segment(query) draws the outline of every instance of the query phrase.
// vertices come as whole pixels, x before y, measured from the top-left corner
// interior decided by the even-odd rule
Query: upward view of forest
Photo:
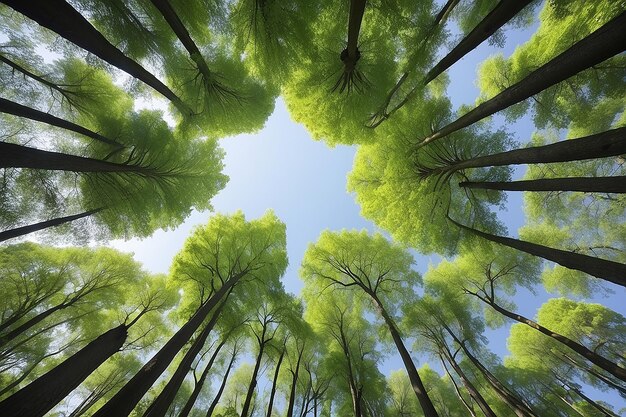
[[[621,417],[626,413],[626,0],[0,0],[0,417]],[[262,216],[214,211],[213,201],[229,188],[225,144],[262,131],[277,107],[285,106],[291,119],[332,152],[340,148],[356,151],[349,175],[331,180],[345,188],[373,229],[320,229],[300,254],[287,245],[308,218],[289,223],[270,205]],[[111,243],[177,230],[191,216],[204,215],[170,261],[168,273],[157,273]],[[476,67],[465,62],[483,47],[491,54]],[[458,93],[478,88],[476,99],[457,106]],[[266,168],[289,178],[278,155]],[[454,70],[463,72],[468,85],[450,80]],[[301,279],[297,294],[284,285]],[[326,203],[339,216],[343,208],[331,201]],[[417,256],[431,260],[418,268]],[[507,216],[524,209],[513,223]]]

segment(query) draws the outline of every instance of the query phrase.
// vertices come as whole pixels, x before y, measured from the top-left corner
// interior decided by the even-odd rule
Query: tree
[[[127,236],[131,234],[147,236],[156,228],[166,228],[179,224],[189,213],[192,207],[199,209],[211,207],[207,197],[213,195],[223,187],[226,178],[221,174],[221,152],[214,140],[194,141],[181,137],[177,138],[161,118],[161,113],[144,111],[127,121],[129,130],[134,131],[137,145],[128,151],[106,156],[102,153],[86,157],[64,153],[45,151],[5,142],[1,143],[3,157],[0,164],[4,168],[37,169],[57,170],[80,175],[75,191],[79,197],[64,203],[68,205],[77,205],[88,212],[114,236]],[[192,193],[184,191],[190,189],[196,190]],[[120,219],[124,219],[125,224],[120,224]],[[140,129],[145,129],[140,137]],[[158,142],[149,140],[159,138]]]
[[[74,282],[67,280],[57,291],[64,289],[71,291],[68,295],[56,294],[63,302],[45,311],[60,311],[64,307],[54,308],[70,302],[69,307],[80,302],[84,303],[83,297],[88,298],[94,293],[100,296],[100,301],[92,300],[90,304],[99,305],[101,310],[97,313],[92,314],[92,321],[82,324],[93,328],[81,332],[84,338],[90,339],[90,333],[97,333],[99,327],[96,323],[99,319],[108,324],[116,320],[106,320],[107,310],[112,309],[120,318],[121,324],[106,331],[60,363],[19,390],[0,402],[0,407],[6,415],[42,416],[64,398],[106,360],[123,348],[131,329],[157,311],[162,311],[172,306],[173,296],[157,286],[163,284],[156,277],[152,279],[156,286],[151,288],[146,281],[150,279],[129,256],[125,256],[109,249],[101,249],[93,254],[87,249],[65,249],[68,256],[61,269],[60,277],[67,279],[67,275],[75,275]],[[131,343],[136,343],[147,334],[141,328],[138,333],[131,333]],[[49,278],[58,280],[51,266],[46,264]],[[42,313],[25,322],[34,326]],[[136,299],[131,294],[139,289],[144,293]],[[124,296],[124,291],[131,291],[128,295]],[[39,274],[46,276],[40,269]]]
[[[122,389],[93,415],[102,416],[114,411],[117,415],[128,415],[171,362],[180,350],[189,340],[208,315],[223,299],[230,290],[240,282],[256,278],[269,286],[277,282],[286,267],[284,226],[271,211],[259,219],[247,223],[242,213],[231,216],[215,216],[204,228],[198,228],[187,241],[184,248],[174,261],[173,274],[185,274],[195,280],[203,279],[209,282],[212,292],[191,317],[144,366]]]
[[[303,261],[302,275],[324,291],[330,288],[337,290],[354,286],[363,291],[371,300],[374,306],[382,317],[407,370],[413,389],[423,411],[426,416],[434,416],[438,415],[427,393],[395,321],[387,309],[390,303],[392,308],[397,308],[391,300],[398,299],[402,293],[413,292],[418,279],[417,274],[411,270],[413,258],[400,247],[391,245],[382,235],[368,236],[366,232],[351,232],[343,231],[335,234],[328,232],[322,234],[315,245],[309,247]]]
[[[480,120],[530,97],[555,84],[565,80],[581,71],[601,63],[624,50],[626,41],[620,33],[619,27],[623,24],[626,18],[623,14],[618,16],[584,39],[533,72],[517,84],[513,85],[459,118],[424,138],[418,146],[424,146],[453,132],[468,126]]]
[[[62,0],[54,1],[54,3],[43,1],[26,5],[17,1],[7,0],[2,2],[37,22],[39,24],[59,34],[78,46],[83,48],[109,63],[137,78],[153,88],[173,103],[179,110],[185,114],[189,113],[188,107],[166,86],[153,75],[136,62],[126,56],[112,44],[85,19],[82,15],[66,2]],[[67,26],[66,22],[69,17],[73,23],[71,27]]]

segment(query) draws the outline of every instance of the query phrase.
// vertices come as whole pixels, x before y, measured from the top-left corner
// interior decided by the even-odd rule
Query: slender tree
[[[463,225],[451,219],[449,220],[458,227],[484,239],[522,251],[557,263],[568,268],[579,270],[594,276],[622,286],[626,286],[626,265],[620,263],[594,257],[573,252],[561,250],[530,242],[491,234]]]
[[[83,16],[64,0],[44,1],[37,1],[26,3],[14,0],[3,0],[3,3],[45,27],[57,33],[71,42],[97,56],[105,61],[147,84],[153,88],[169,100],[184,114],[190,114],[188,108],[175,93],[139,64],[126,56],[112,44],[86,20]]]
[[[208,315],[241,280],[252,273],[258,279],[264,276],[266,285],[271,285],[272,281],[278,279],[286,266],[284,250],[284,225],[270,212],[259,220],[247,222],[241,212],[231,217],[216,216],[203,228],[197,229],[175,261],[174,274],[179,273],[197,275],[202,273],[215,291],[207,300],[203,302],[194,314],[117,394],[97,411],[93,416],[118,415],[128,415],[205,320]],[[208,247],[209,252],[196,252]],[[241,241],[242,235],[247,237]]]
[[[535,94],[584,70],[600,63],[623,51],[626,47],[626,36],[621,29],[626,22],[626,14],[622,13],[593,33],[533,72],[518,83],[506,89],[496,96],[480,105],[451,123],[436,131],[422,140],[418,146],[424,146],[472,124],[499,111],[528,98]]]
[[[510,272],[510,270],[500,271],[492,271],[489,265],[485,271],[485,280],[484,285],[476,288],[464,288],[465,292],[476,297],[496,311],[509,318],[535,329],[559,342],[584,357],[591,362],[622,381],[626,381],[626,369],[594,352],[586,347],[567,337],[543,326],[536,322],[514,312],[508,310],[497,303],[495,299],[495,282],[504,275]]]
[[[433,166],[420,166],[418,170],[421,176],[442,175],[449,175],[454,172],[471,168],[525,164],[554,163],[613,157],[626,153],[626,127],[621,127],[600,133],[540,146],[534,146],[488,155],[478,156],[468,159],[457,159],[452,152],[442,149],[441,154],[436,157],[437,163]]]

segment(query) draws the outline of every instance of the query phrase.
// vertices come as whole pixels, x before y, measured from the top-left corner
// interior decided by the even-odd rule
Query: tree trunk
[[[626,193],[626,176],[615,176],[613,177],[576,177],[554,178],[515,181],[509,182],[474,182],[470,181],[460,182],[459,186],[464,188],[496,190],[510,191],[547,192],[584,192],[607,193]]]
[[[216,407],[217,406],[225,388],[228,377],[231,370],[236,357],[237,352],[235,346],[232,356],[222,380],[221,384],[216,395],[207,411],[206,417],[211,417]]]
[[[25,118],[61,128],[67,130],[71,131],[117,148],[124,148],[124,145],[114,140],[108,138],[82,126],[30,107],[25,106],[15,102],[0,97],[0,112],[10,114],[18,117]]]
[[[448,348],[444,346],[442,352],[459,377],[460,377],[461,381],[468,391],[470,395],[476,402],[483,413],[484,413],[486,417],[497,417],[497,416],[480,393],[471,382],[465,375],[461,368],[456,362]]]
[[[137,404],[168,366],[181,349],[190,339],[206,318],[210,312],[247,272],[240,272],[227,280],[217,292],[203,305],[198,310],[168,341],[141,369],[130,381],[126,384],[105,404],[95,413],[92,417],[106,417],[114,415],[118,417],[128,416]]]
[[[491,234],[477,230],[461,224],[451,219],[448,219],[453,223],[459,227],[473,234],[494,242],[555,262],[567,268],[578,270],[621,286],[626,286],[626,265],[616,262],[610,261],[572,252],[561,250],[525,241]]]
[[[277,386],[277,381],[279,374],[280,369],[286,350],[283,346],[277,362],[273,380],[269,399],[268,404],[267,413],[267,417],[271,417],[274,400],[275,395]]]
[[[169,100],[184,114],[190,114],[189,110],[180,99],[164,84],[139,64],[125,55],[111,43],[76,10],[64,0],[31,0],[27,1],[17,0],[0,0],[13,9],[35,21],[40,25],[49,29],[66,39],[143,82],[153,88]]]
[[[459,400],[460,400],[468,411],[471,417],[477,417],[472,405],[468,403],[461,393],[461,392],[455,380],[448,369],[441,353],[441,351],[438,355],[441,362],[442,366],[451,382]]]
[[[295,372],[292,371],[292,383],[290,389],[289,399],[287,412],[286,417],[293,417],[294,407],[295,409],[296,386],[298,378],[300,365],[302,356],[304,351],[304,345],[302,349],[298,354],[298,360],[297,360]],[[360,417],[360,415],[356,416]],[[351,377],[351,372],[350,375]]]
[[[265,337],[267,327],[264,325],[259,345],[259,352],[257,356],[251,379],[246,396],[242,409],[240,416],[243,417],[248,417],[252,400],[257,383],[257,378],[266,344]]]
[[[382,303],[372,291],[367,291],[374,301],[378,308],[391,334],[395,344],[401,357],[408,375],[414,392],[424,413],[425,417],[437,417],[438,413],[431,401],[410,355],[406,348],[393,319],[388,314]]]
[[[72,391],[107,359],[120,350],[127,336],[127,325],[121,325],[106,332],[48,372],[41,376],[0,403],[0,415],[7,417],[36,417],[43,416]]]
[[[463,343],[447,328],[449,334],[450,334],[460,346],[464,352],[466,356],[482,374],[499,396],[514,412],[518,417],[536,417],[533,411],[521,401],[488,370],[469,350],[464,343]]]
[[[226,336],[216,348],[211,357],[203,372],[194,387],[194,390],[181,411],[178,415],[178,417],[187,417],[191,411],[196,400],[199,395],[202,388],[210,370],[212,367],[216,359],[218,354],[222,348],[226,343]]]
[[[513,18],[523,9],[530,4],[533,0],[518,0],[514,1],[506,0],[501,0],[491,12],[456,46],[427,73],[423,83],[427,84],[482,43]]]
[[[96,209],[73,215],[53,219],[33,224],[12,229],[0,232],[0,242],[4,241],[48,228],[57,226],[76,220],[86,217],[88,217],[105,209],[101,207]]]
[[[525,164],[552,163],[585,160],[618,156],[626,153],[626,126],[588,136],[566,140],[547,145],[517,149],[505,152],[468,159],[431,169],[423,168],[419,171],[425,174],[432,175],[451,173],[461,170],[471,168]]]
[[[29,329],[37,324],[55,312],[61,310],[70,306],[70,303],[61,303],[42,312],[38,314],[19,326],[0,337],[0,347],[5,345],[23,332]]]
[[[151,0],[152,4],[157,8],[179,40],[183,45],[189,54],[190,57],[196,64],[200,73],[207,79],[211,79],[211,73],[207,63],[200,51],[174,9],[171,5],[168,0]]]
[[[507,108],[540,92],[584,70],[602,62],[622,52],[626,47],[626,33],[623,29],[626,25],[626,12],[618,16],[541,67],[530,74],[521,81],[506,89],[491,99],[483,103],[446,126],[427,137],[417,146],[420,147],[425,145],[472,124],[499,111]]]
[[[159,175],[158,169],[133,164],[115,163],[93,158],[89,158],[55,152],[41,150],[20,145],[4,142],[0,142],[0,168],[23,168],[66,171],[78,173],[96,173],[112,172],[117,173],[124,172],[151,177]]]
[[[359,58],[358,47],[358,40],[363,17],[366,5],[366,0],[350,0],[350,7],[348,27],[348,32],[347,51],[349,60],[356,65],[356,62]]]
[[[594,352],[582,345],[567,337],[553,331],[519,314],[509,311],[497,304],[492,300],[488,300],[479,296],[481,300],[503,315],[518,322],[525,324],[533,328],[564,345],[582,356],[597,366],[603,369],[622,381],[626,381],[626,370],[615,363]]]
[[[612,412],[596,402],[584,394],[583,392],[576,388],[568,385],[569,389],[570,389],[586,402],[594,408],[603,414],[607,417],[619,417],[618,415]]]
[[[219,318],[230,293],[225,295],[224,300],[216,308],[211,318],[191,346],[184,356],[176,369],[161,392],[148,408],[143,415],[145,417],[164,417],[167,412],[186,376],[189,371],[194,360],[203,347],[210,333],[213,329]]]

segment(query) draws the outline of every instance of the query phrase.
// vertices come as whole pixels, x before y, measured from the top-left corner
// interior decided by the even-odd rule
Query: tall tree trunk
[[[592,367],[583,366],[580,361],[577,361],[566,354],[562,354],[558,356],[560,360],[565,360],[583,371],[588,373],[606,384],[610,387],[620,392],[622,396],[626,396],[626,388],[623,387],[614,382],[606,376],[597,371]]]
[[[445,358],[446,358],[457,374],[460,377],[461,381],[468,391],[470,395],[478,405],[481,410],[485,415],[487,417],[498,417],[493,411],[484,398],[476,388],[466,376],[459,365],[456,362],[453,356],[446,346],[442,346],[442,352]]]
[[[10,331],[4,335],[0,337],[0,347],[2,347],[25,331],[29,329],[45,319],[55,312],[66,308],[72,305],[74,303],[61,303],[44,311],[38,314],[14,329]]]
[[[133,173],[149,177],[159,175],[158,169],[133,164],[115,163],[93,158],[89,158],[37,149],[5,142],[0,142],[0,168],[24,168],[66,171],[80,173],[99,172],[97,173],[110,172],[122,172]]]
[[[267,329],[266,325],[264,325],[261,337],[259,340],[259,352],[257,356],[251,379],[247,392],[240,416],[243,417],[248,417],[252,400],[257,383],[257,379],[265,347],[267,342],[265,339]]]
[[[298,358],[295,371],[292,371],[292,381],[290,389],[289,399],[287,412],[286,417],[293,417],[294,407],[295,409],[295,403],[296,391],[300,365],[302,356],[304,351],[304,344],[302,348],[298,353]],[[350,371],[350,378],[352,381],[352,374]]]
[[[237,355],[237,350],[236,345],[233,350],[233,353],[230,360],[217,393],[207,411],[206,417],[211,417],[214,411],[217,406],[225,388],[227,380]]]
[[[482,43],[508,22],[534,0],[518,0],[514,1],[506,0],[501,0],[491,12],[458,44],[427,73],[423,83],[427,84]]]
[[[607,409],[589,397],[584,394],[583,392],[576,388],[568,385],[569,389],[577,395],[594,408],[603,414],[607,417],[619,417],[618,415]]]
[[[626,286],[626,265],[620,263],[593,257],[577,253],[557,249],[525,241],[491,234],[477,230],[461,224],[451,219],[448,219],[453,223],[464,230],[493,242],[501,244],[557,263],[568,268],[578,270],[621,286]]]
[[[211,318],[185,354],[180,363],[157,398],[153,401],[143,415],[145,417],[164,417],[166,414],[186,376],[191,368],[193,362],[203,347],[210,333],[213,329],[218,320],[230,294],[230,292],[224,296],[224,300],[218,305],[213,313]]]
[[[477,417],[473,407],[463,396],[455,380],[448,369],[444,359],[441,353],[438,354],[439,358],[441,362],[442,366],[451,382],[458,397],[468,411],[471,417]]]
[[[201,325],[209,314],[230,290],[246,273],[245,271],[237,274],[228,279],[216,293],[203,305],[198,310],[168,341],[140,370],[130,381],[126,384],[105,404],[92,416],[96,417],[106,417],[114,415],[119,417],[128,416],[137,404],[168,366],[174,358]]]
[[[178,417],[187,417],[191,411],[198,397],[206,379],[210,370],[212,367],[222,347],[226,344],[227,339],[225,336],[216,348],[208,362],[199,379],[196,381],[193,392],[178,415]]]
[[[584,192],[607,193],[626,193],[626,176],[615,176],[613,177],[575,177],[553,178],[515,181],[509,182],[476,182],[470,181],[460,182],[459,186],[465,188],[511,191],[518,191],[539,192],[543,191],[568,192]]]
[[[127,325],[121,325],[106,332],[91,342],[83,348],[52,369],[0,403],[0,415],[7,417],[36,417],[43,416],[74,389],[107,359],[120,350],[127,336]]]
[[[190,114],[189,110],[175,93],[148,71],[135,61],[129,58],[112,44],[76,10],[64,0],[31,0],[27,1],[17,0],[0,0],[13,9],[35,21],[40,25],[49,29],[66,39],[143,82],[153,88],[169,100],[184,114]]]
[[[196,64],[200,73],[207,79],[212,78],[208,65],[196,44],[192,38],[176,12],[168,0],[151,0],[152,4],[157,8],[179,40],[187,51],[190,57]]]
[[[105,209],[101,207],[96,209],[73,215],[53,219],[33,224],[12,229],[0,232],[0,242],[4,241],[48,228],[62,225],[69,222],[90,216]]]
[[[584,70],[602,62],[622,52],[626,47],[626,33],[623,29],[626,25],[626,12],[618,16],[541,67],[530,74],[521,81],[506,89],[491,99],[483,103],[446,126],[427,137],[417,146],[421,147],[425,145],[472,124],[499,111],[507,108],[544,90]]]
[[[386,120],[392,114],[404,106],[418,89],[419,86],[426,85],[421,82],[407,93],[403,99],[392,109],[388,111],[389,104],[400,88],[406,81],[411,73],[411,70],[406,70],[387,95],[383,104],[369,119],[367,127],[376,128]],[[438,26],[443,24],[460,0],[448,0],[443,6],[431,24],[431,28],[417,44],[416,49],[418,49],[429,41]]]
[[[52,90],[54,90],[60,93],[65,97],[72,94],[72,92],[67,90],[56,84],[42,77],[35,74],[24,67],[20,64],[13,61],[2,53],[0,53],[0,61],[11,67],[12,69],[17,71],[23,74],[24,78],[28,77],[44,85]]]
[[[537,417],[528,406],[518,399],[516,395],[507,387],[502,384],[469,350],[464,342],[460,340],[448,326],[444,324],[444,327],[450,335],[461,348],[466,356],[481,373],[503,401],[512,409],[517,416],[522,417]]]
[[[0,97],[0,112],[44,123],[77,133],[103,143],[119,148],[124,148],[124,145],[114,140],[108,138],[82,126],[57,117],[45,112],[29,107],[20,104]]]
[[[424,167],[419,170],[421,174],[426,175],[450,174],[460,170],[471,168],[525,164],[553,163],[585,160],[618,156],[626,153],[626,127],[622,127],[589,136],[566,140],[547,145],[517,149],[496,154],[481,156],[465,160],[457,161],[435,168]]]
[[[565,336],[555,332],[545,327],[534,321],[514,312],[509,311],[499,305],[495,301],[483,297],[477,294],[473,294],[497,311],[508,318],[527,325],[532,328],[559,342],[585,358],[597,366],[603,369],[622,381],[626,381],[626,369],[596,353],[575,341]]]
[[[366,291],[374,301],[390,332],[400,355],[410,380],[414,392],[426,417],[437,417],[438,414],[430,399],[411,357],[393,320],[389,315],[381,302],[374,292],[366,289]]]
[[[274,400],[275,395],[277,386],[277,382],[281,365],[285,354],[286,350],[283,346],[279,357],[277,362],[275,371],[273,379],[272,386],[268,403],[267,412],[267,417],[271,417]]]
[[[359,58],[358,45],[358,40],[363,17],[366,5],[366,0],[350,0],[350,7],[348,27],[348,32],[347,51],[348,57],[356,66],[356,62]]]

